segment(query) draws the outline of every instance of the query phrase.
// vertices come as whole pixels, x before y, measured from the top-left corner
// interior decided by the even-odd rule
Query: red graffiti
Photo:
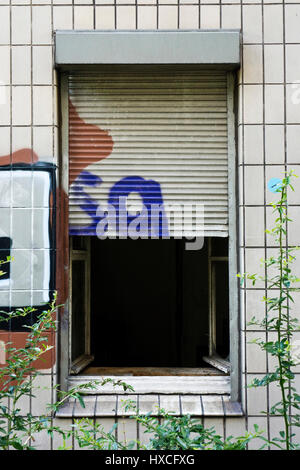
[[[15,348],[18,350],[22,348],[25,348],[29,333],[25,332],[8,332],[0,329],[0,345],[1,349],[0,364],[0,369],[5,366],[5,362],[14,352],[10,353],[8,350],[11,348]],[[36,360],[30,365],[38,370],[49,369],[55,364],[55,335],[54,331],[44,332],[43,336],[46,340],[42,342],[50,348]],[[0,389],[3,388],[0,380]],[[11,382],[10,385],[14,385]]]
[[[69,180],[71,184],[81,172],[84,168],[91,164],[102,160],[110,155],[113,149],[113,140],[111,136],[108,132],[101,129],[95,125],[88,124],[80,118],[74,106],[70,100],[69,102]]]
[[[13,165],[11,164],[25,163],[30,164],[35,163],[38,161],[38,157],[36,153],[32,150],[27,148],[24,148],[7,155],[1,156],[0,157],[0,166]]]

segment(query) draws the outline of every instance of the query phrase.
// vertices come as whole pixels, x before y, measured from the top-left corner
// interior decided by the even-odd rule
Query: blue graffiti
[[[126,235],[128,229],[132,223],[137,222],[136,231],[148,236],[157,237],[168,237],[168,222],[165,212],[160,184],[153,180],[147,180],[138,176],[128,176],[115,183],[110,190],[107,202],[109,206],[114,208],[116,217],[116,229],[118,234],[124,233],[126,227]],[[76,194],[75,200],[79,207],[91,218],[91,223],[86,226],[71,226],[69,230],[70,235],[90,235],[95,236],[97,233],[97,224],[107,217],[107,211],[102,210],[101,206],[84,191],[84,186],[97,186],[102,183],[102,179],[95,175],[84,170],[78,177],[74,183],[73,190]],[[140,195],[146,214],[130,215],[126,209],[126,198],[132,193],[137,193]],[[126,218],[125,227],[120,218],[120,214],[126,212]],[[153,210],[157,211],[153,218]],[[142,218],[141,227],[138,227]]]
[[[163,203],[163,199],[160,184],[153,180],[145,180],[144,178],[137,176],[130,176],[122,179],[112,187],[109,194],[108,203],[115,207],[118,222],[117,229],[120,233],[120,219],[119,215],[122,209],[125,210],[120,205],[123,198],[127,198],[132,193],[138,193],[141,197],[143,205],[146,209],[147,214],[146,215],[147,219],[146,223],[147,233],[143,232],[143,235],[146,235],[154,237],[168,236],[168,225]],[[137,217],[137,215],[131,215],[127,213],[127,229]],[[153,207],[158,209],[157,217],[153,217]]]
[[[87,171],[83,171],[76,179],[73,185],[73,190],[75,194],[75,201],[78,205],[91,219],[91,223],[87,226],[71,226],[69,229],[69,235],[96,235],[96,227],[100,220],[100,218],[97,214],[98,205],[96,201],[91,198],[89,194],[85,192],[83,188],[86,186],[97,186],[101,184],[102,180],[101,178]]]

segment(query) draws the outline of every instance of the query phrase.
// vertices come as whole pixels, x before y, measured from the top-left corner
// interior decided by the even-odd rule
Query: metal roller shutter
[[[69,77],[69,212],[70,234],[95,235],[99,221],[103,219],[108,203],[116,206],[116,197],[122,196],[127,205],[131,204],[127,224],[134,219],[134,209],[146,208],[148,218],[150,205],[160,204],[163,209],[162,217],[148,222],[148,233],[181,237],[187,235],[206,236],[228,236],[227,107],[227,76],[225,71],[174,71],[107,72],[74,72]],[[196,207],[204,209],[204,226],[190,227],[196,216]],[[172,210],[179,212],[172,217]],[[118,217],[120,205],[117,209]]]

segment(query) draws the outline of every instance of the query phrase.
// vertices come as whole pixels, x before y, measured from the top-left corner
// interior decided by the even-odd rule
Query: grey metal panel
[[[211,30],[209,31],[110,31],[106,32],[96,31],[56,31],[55,38],[55,62],[57,67],[68,65],[122,64],[194,64],[231,66],[232,69],[240,66],[240,30]]]

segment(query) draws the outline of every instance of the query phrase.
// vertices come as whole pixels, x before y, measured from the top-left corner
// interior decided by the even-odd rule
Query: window
[[[222,375],[217,369],[228,372],[229,341],[229,315],[227,238],[207,238],[201,250],[186,252],[184,239],[156,240],[100,240],[95,237],[73,237],[70,242],[71,250],[71,357],[71,373],[77,373],[89,364],[84,373],[91,375]]]
[[[62,370],[71,385],[94,374],[123,375],[141,379],[135,389],[146,393],[161,390],[165,393],[208,390],[229,392],[231,383],[232,396],[238,396],[237,283],[235,276],[237,270],[235,200],[235,168],[233,94],[234,79],[232,73],[219,70],[173,70],[155,68],[150,70],[127,71],[121,70],[88,73],[80,71],[63,76],[63,145],[68,171],[69,217],[70,252],[69,351],[69,368],[64,358]],[[195,203],[204,206],[204,224],[199,232],[186,232],[177,208],[183,205],[190,207]],[[145,210],[146,233],[139,228],[131,238],[126,231]],[[204,247],[198,250],[185,250],[186,237],[204,237]],[[149,222],[149,209],[152,203],[160,206],[159,218]],[[104,221],[109,221],[109,206],[117,221],[109,233]],[[124,235],[121,214],[121,197],[127,216]],[[187,217],[188,224],[196,214],[193,207]],[[65,344],[67,334],[63,332],[61,342]],[[168,203],[175,214],[171,219]]]

